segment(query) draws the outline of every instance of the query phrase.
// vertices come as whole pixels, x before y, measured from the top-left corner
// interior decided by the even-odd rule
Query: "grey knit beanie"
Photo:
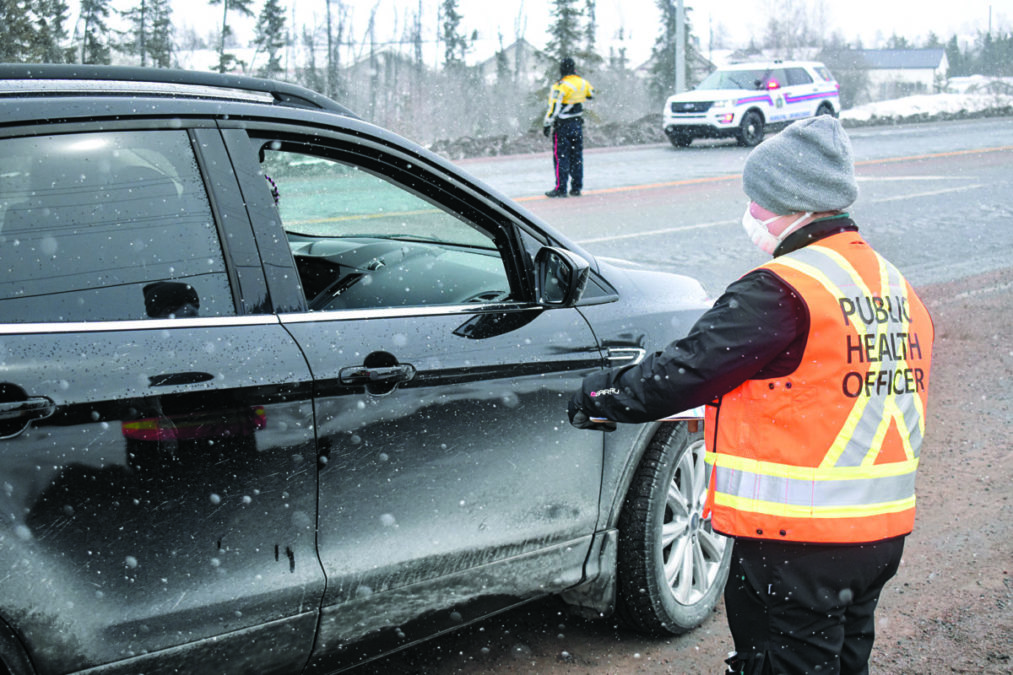
[[[845,209],[855,201],[858,194],[850,141],[839,121],[830,115],[821,115],[795,122],[776,135],[757,146],[748,156],[743,171],[743,189],[750,199],[775,214],[783,215],[791,213],[836,211]]]

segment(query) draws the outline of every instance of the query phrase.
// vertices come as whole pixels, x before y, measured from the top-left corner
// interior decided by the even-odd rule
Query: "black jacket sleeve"
[[[749,273],[729,286],[725,292],[695,324],[687,336],[670,344],[662,351],[648,355],[639,364],[593,373],[584,379],[581,390],[574,395],[571,404],[591,417],[599,417],[618,422],[641,423],[654,420],[713,401],[749,379],[759,379],[790,373],[798,364],[808,331],[809,320],[805,305],[792,288],[774,274],[763,269]]]

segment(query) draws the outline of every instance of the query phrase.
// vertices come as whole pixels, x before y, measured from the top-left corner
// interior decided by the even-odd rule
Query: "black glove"
[[[551,126],[545,125],[547,126],[543,126],[543,134],[545,137],[549,137],[551,132]]]
[[[572,400],[568,404],[568,415],[571,425],[579,429],[592,430],[598,430],[608,432],[614,431],[617,427],[616,423],[611,421],[599,422],[592,421],[588,415]]]

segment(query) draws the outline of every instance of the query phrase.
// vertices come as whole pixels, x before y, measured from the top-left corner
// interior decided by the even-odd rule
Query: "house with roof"
[[[529,86],[539,86],[544,83],[547,70],[550,66],[551,58],[522,37],[511,44],[499,50],[492,56],[478,61],[476,67],[486,85],[495,85],[503,75],[517,83]]]
[[[944,88],[948,77],[948,61],[944,48],[924,48],[920,49],[874,49],[850,50],[837,54],[832,67],[835,73],[844,69],[863,73],[864,77],[863,95],[857,96],[858,100],[884,100],[917,94],[938,92]]]

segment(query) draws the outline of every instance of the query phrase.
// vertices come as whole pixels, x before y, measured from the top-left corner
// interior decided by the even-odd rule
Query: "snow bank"
[[[843,123],[855,125],[898,122],[916,119],[948,119],[968,117],[1013,115],[1013,78],[1000,78],[977,75],[968,77],[951,78],[945,93],[916,95],[866,104],[842,111],[840,117]]]
[[[1009,114],[1013,111],[1013,95],[993,94],[969,94],[942,93],[927,95],[918,95],[871,103],[842,111],[840,117],[842,121],[865,122],[888,119],[900,120],[915,117],[931,118],[936,117],[977,116],[990,113],[998,115]]]

